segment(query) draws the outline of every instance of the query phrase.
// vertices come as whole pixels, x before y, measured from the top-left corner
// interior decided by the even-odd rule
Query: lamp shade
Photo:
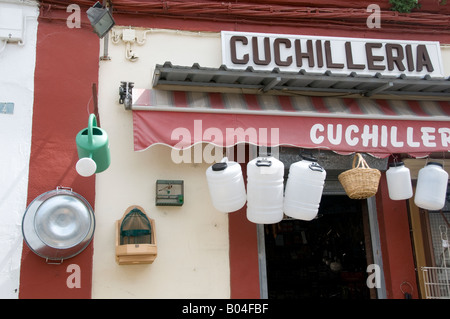
[[[87,15],[90,22],[94,29],[94,32],[102,39],[107,33],[115,24],[115,22],[109,10],[102,7],[98,1],[95,5],[87,10]]]

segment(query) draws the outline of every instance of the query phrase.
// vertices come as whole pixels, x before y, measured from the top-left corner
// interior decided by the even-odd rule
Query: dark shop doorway
[[[367,275],[366,268],[370,263],[371,254],[370,231],[368,225],[366,200],[353,200],[345,196],[324,196],[321,202],[318,217],[311,221],[304,221],[293,219],[286,219],[279,223],[264,226],[268,299],[298,299],[305,298],[328,299],[371,299],[371,293],[366,283]]]

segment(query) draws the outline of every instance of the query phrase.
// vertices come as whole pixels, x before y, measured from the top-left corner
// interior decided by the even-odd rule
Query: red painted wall
[[[38,25],[32,136],[28,191],[28,204],[36,197],[59,186],[69,187],[87,199],[94,209],[95,189],[95,177],[83,178],[76,173],[75,164],[78,159],[75,140],[76,134],[88,125],[88,103],[92,95],[92,84],[97,83],[98,75],[99,39],[89,28],[69,29],[64,20],[50,20],[41,18]],[[22,258],[19,298],[90,298],[91,294],[93,242],[80,254],[65,261],[60,265],[50,265],[31,251],[24,242]],[[66,268],[71,264],[77,264],[80,268],[81,288],[68,288],[66,280],[73,273]],[[92,101],[89,105],[90,112],[94,112]],[[69,14],[64,14],[63,19]]]
[[[256,299],[260,298],[259,272],[257,239],[256,232],[257,225],[247,220],[246,215],[246,205],[244,208],[236,212],[229,214],[230,269],[230,278],[231,292],[230,297],[233,299]]]
[[[114,1],[113,10],[118,13],[141,11],[146,13],[141,15],[121,15],[121,25],[128,25],[145,27],[149,26],[185,30],[218,31],[222,30],[277,33],[370,38],[439,41],[447,44],[450,40],[449,21],[448,16],[450,9],[449,5],[439,5],[438,0],[421,0],[421,9],[407,14],[400,14],[391,10],[391,6],[388,0],[374,2],[369,0],[360,1],[324,0],[313,1],[281,0],[254,0],[230,2],[224,2],[216,0],[179,1],[166,2],[148,1],[146,6],[140,5],[138,1],[126,0]],[[372,12],[367,12],[367,7],[372,3],[379,4],[381,11],[381,23],[380,28],[368,29],[367,24],[367,19]],[[58,3],[63,0],[50,0]]]
[[[410,293],[412,289],[407,285],[401,288],[403,281],[408,283],[413,287],[413,298],[418,298],[418,290],[416,280],[415,267],[411,242],[407,206],[407,201],[394,201],[389,198],[385,173],[383,173],[380,182],[380,186],[376,197],[377,213],[379,226],[383,264],[387,296],[390,299],[403,299],[404,295],[401,289]]]
[[[229,225],[230,283],[231,288],[230,297],[233,299],[245,299],[247,298],[256,299],[260,298],[259,272],[257,238],[257,225],[249,221],[246,216],[246,212],[247,204],[241,210],[229,214]],[[247,170],[246,164],[241,164],[242,171],[245,185],[247,185]]]

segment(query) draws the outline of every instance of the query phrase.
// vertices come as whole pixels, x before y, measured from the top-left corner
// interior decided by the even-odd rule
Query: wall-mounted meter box
[[[156,206],[182,206],[184,202],[184,180],[156,180]]]
[[[23,15],[22,8],[6,3],[0,3],[0,40],[5,40],[9,42],[23,42],[23,32],[24,20]]]

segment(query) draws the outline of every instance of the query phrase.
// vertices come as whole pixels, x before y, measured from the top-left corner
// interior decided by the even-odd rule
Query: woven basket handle
[[[352,167],[355,168],[363,168],[368,169],[370,168],[365,160],[360,153],[356,153],[354,157]],[[356,167],[355,166],[356,160],[358,157],[358,163]]]

